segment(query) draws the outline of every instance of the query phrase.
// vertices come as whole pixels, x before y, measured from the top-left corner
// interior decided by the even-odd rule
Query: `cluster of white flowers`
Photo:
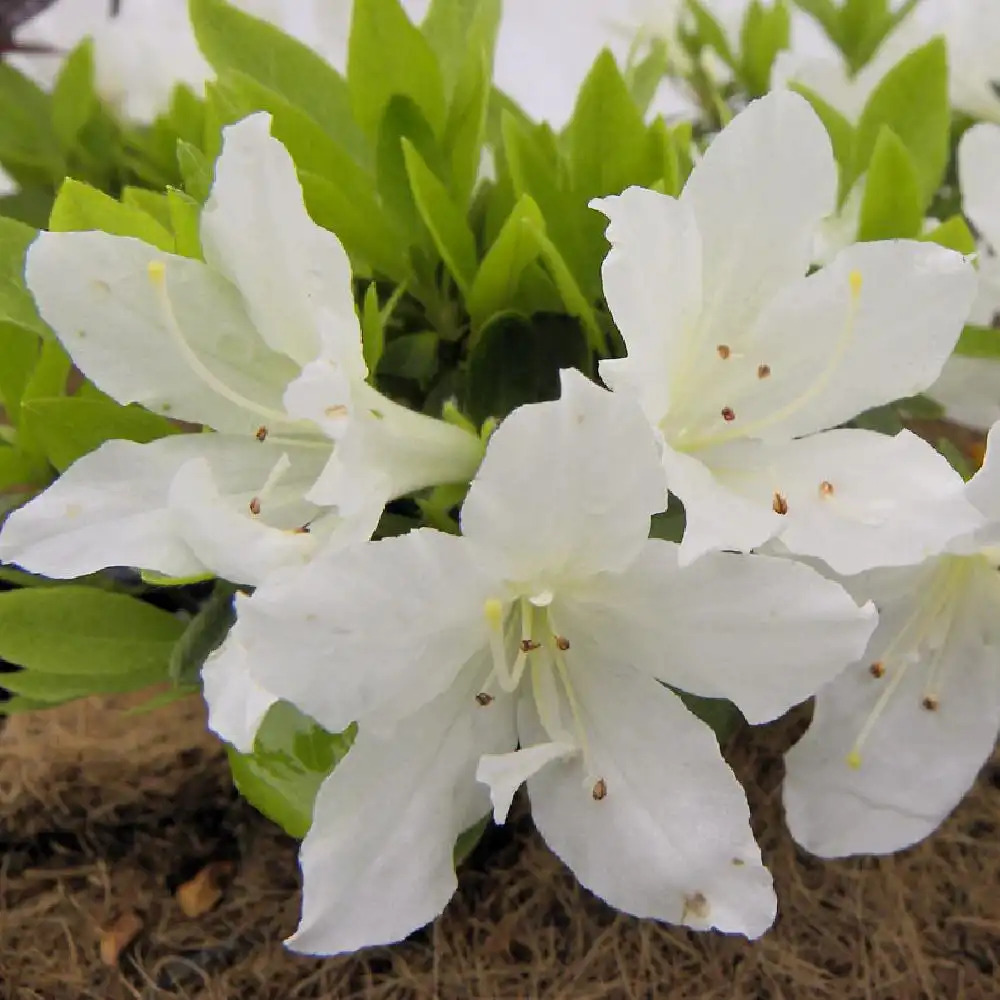
[[[261,113],[228,127],[201,227],[204,263],[168,254],[138,240],[101,233],[42,233],[28,252],[26,277],[41,314],[86,376],[111,396],[212,430],[141,444],[112,440],[73,465],[52,487],[9,517],[0,537],[2,559],[59,579],[125,564],[180,577],[208,573],[257,589],[237,599],[238,621],[203,676],[215,730],[245,749],[274,698],[288,700],[334,733],[358,723],[355,745],[322,786],[301,855],[306,896],[293,948],[323,955],[398,940],[439,914],[455,890],[455,839],[490,810],[501,823],[523,783],[541,836],[590,890],[635,915],[758,937],[773,923],[777,900],[751,831],[747,801],[710,731],[675,692],[731,700],[750,724],[765,723],[815,695],[815,721],[788,757],[785,806],[794,838],[820,856],[897,851],[930,833],[960,800],[995,744],[1000,716],[1000,433],[993,428],[984,467],[967,483],[932,446],[907,431],[894,437],[842,426],[863,411],[930,390],[970,424],[1000,419],[1000,392],[984,407],[967,386],[996,375],[949,360],[965,322],[995,313],[1000,297],[1000,126],[980,125],[966,135],[958,158],[966,211],[983,241],[980,265],[935,243],[905,240],[849,244],[813,270],[817,235],[836,207],[837,173],[828,133],[804,97],[780,89],[750,104],[710,144],[677,199],[635,186],[592,205],[609,219],[603,290],[628,355],[601,363],[602,387],[566,369],[560,400],[518,407],[487,440],[387,399],[368,384],[348,259],[336,237],[308,218],[293,163]],[[457,536],[426,528],[371,542],[386,502],[429,486],[470,482]],[[687,522],[681,544],[649,538],[650,517],[680,501]],[[956,77],[955,95],[977,89]]]

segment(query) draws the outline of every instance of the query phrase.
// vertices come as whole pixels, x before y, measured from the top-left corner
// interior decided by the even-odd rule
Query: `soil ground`
[[[295,957],[280,946],[298,916],[296,844],[234,795],[221,749],[205,731],[200,703],[192,698],[144,716],[124,714],[120,703],[92,700],[43,714],[12,719],[0,734],[0,996],[5,1000],[156,1000],[180,997],[195,1000],[425,1000],[619,1000],[993,1000],[1000,995],[1000,761],[987,764],[973,793],[935,837],[896,858],[822,862],[798,853],[782,829],[780,805],[781,752],[801,730],[801,719],[742,734],[727,751],[741,777],[756,776],[749,790],[764,853],[776,879],[782,911],[775,929],[760,942],[689,933],[614,913],[578,886],[540,841],[523,809],[507,828],[491,830],[461,872],[459,893],[440,920],[402,945],[324,961]],[[184,917],[173,891],[210,861],[233,861],[233,876],[215,910],[195,919]],[[140,917],[142,929],[112,968],[99,960],[102,930],[129,912]]]

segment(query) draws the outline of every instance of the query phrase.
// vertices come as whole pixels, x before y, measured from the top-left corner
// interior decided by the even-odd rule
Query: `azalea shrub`
[[[11,665],[2,712],[37,711],[92,694],[148,692],[136,712],[178,697],[203,697],[241,793],[302,842],[303,914],[291,948],[326,955],[400,940],[438,915],[456,888],[456,868],[491,819],[502,824],[524,784],[536,828],[584,886],[626,913],[757,938],[774,922],[777,900],[752,832],[746,796],[720,752],[720,741],[814,699],[812,724],[786,757],[785,812],[792,837],[819,857],[893,853],[931,834],[962,798],[995,746],[1000,719],[1000,290],[1000,9],[990,0],[619,1],[417,0],[155,0],[57,0],[11,31],[13,52],[0,69],[0,157],[8,189],[0,205],[0,397],[3,401],[0,653]]]

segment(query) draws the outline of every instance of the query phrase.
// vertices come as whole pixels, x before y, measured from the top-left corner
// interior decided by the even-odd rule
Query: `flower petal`
[[[299,371],[291,361],[271,351],[257,335],[234,287],[200,262],[164,253],[140,241],[98,232],[41,233],[28,250],[25,277],[43,318],[52,327],[77,366],[104,391],[122,403],[139,402],[151,410],[227,432],[253,434],[256,428],[286,422],[281,400],[283,389]]]
[[[683,924],[702,930],[712,928],[757,937],[765,931],[774,920],[776,903],[770,880],[752,836],[745,794],[722,757],[712,731],[687,711],[677,697],[651,678],[633,671],[573,660],[572,675],[594,774],[588,774],[582,757],[548,764],[527,781],[534,822],[548,845],[571,868],[581,883],[613,906],[631,914]],[[522,711],[518,725],[523,746],[545,740],[540,724]],[[595,778],[603,779],[602,794],[595,795]]]
[[[966,486],[966,498],[993,524],[1000,524],[1000,420],[990,428],[987,439],[983,464]]]
[[[692,207],[668,196],[638,187],[630,187],[622,194],[592,201],[591,205],[609,218],[606,236],[612,246],[602,266],[603,290],[616,324],[628,348],[628,358],[601,361],[599,371],[604,382],[615,391],[634,395],[653,424],[660,422],[668,411],[671,393],[670,374],[676,372],[695,329],[701,304],[701,244]]]
[[[461,512],[462,531],[487,559],[492,572],[505,579],[547,587],[559,579],[627,565],[648,538],[650,515],[666,508],[666,491],[655,438],[640,409],[632,402],[596,386],[577,371],[563,371],[563,395],[559,401],[523,406],[513,412],[494,434]]]
[[[837,172],[827,131],[804,98],[790,92],[776,91],[752,103],[715,138],[689,178],[680,199],[694,211],[702,245],[703,306],[700,337],[710,345],[727,344],[734,333],[749,328],[762,306],[786,283],[805,274],[811,261],[813,237],[820,220],[834,210],[837,185]],[[665,273],[661,279],[669,285],[673,277]]]
[[[976,272],[962,255],[932,243],[901,240],[856,244],[841,252],[828,266],[781,291],[759,317],[741,351],[752,356],[739,382],[727,379],[729,398],[710,401],[715,415],[719,405],[731,406],[736,415],[730,431],[766,440],[784,440],[839,425],[867,409],[922,392],[938,377],[960,334],[976,293]],[[766,365],[767,377],[758,377],[759,364]]]
[[[9,516],[0,535],[0,557],[34,572],[60,579],[84,575],[108,566],[133,566],[179,577],[222,571],[212,557],[223,553],[192,547],[199,520],[212,517],[221,490],[231,511],[246,511],[248,526],[264,531],[265,525],[250,522],[248,504],[283,453],[271,444],[261,444],[248,437],[207,434],[169,436],[145,445],[113,439],[71,465],[51,487]],[[315,452],[292,452],[294,462],[268,504],[268,515],[301,524],[316,512],[300,498],[316,473]],[[172,490],[175,477],[192,459],[206,462],[219,488],[184,499],[184,484]],[[185,519],[177,516],[178,503],[185,509]],[[260,544],[268,545],[262,534]]]
[[[927,391],[927,395],[944,408],[946,418],[976,430],[986,430],[1000,419],[1000,360],[989,358],[977,358],[954,355],[946,363],[939,378]]]
[[[203,695],[209,710],[208,725],[215,733],[241,753],[252,753],[257,732],[268,710],[278,700],[254,680],[247,667],[245,652],[239,642],[227,640],[221,647],[210,655],[202,670]]]
[[[844,588],[805,565],[781,558],[712,552],[685,569],[679,568],[676,544],[651,539],[636,562],[624,572],[594,578],[550,610],[574,652],[582,649],[587,659],[606,665],[620,663],[693,694],[732,700],[753,725],[770,721],[809,697],[862,654],[877,622],[874,606],[859,608]]]
[[[532,746],[502,754],[484,755],[480,760],[476,773],[476,780],[490,787],[494,822],[501,825],[505,822],[517,789],[545,765],[553,761],[579,753],[579,747],[573,744],[557,742],[536,744]]]
[[[467,541],[429,529],[420,529],[404,535],[343,550],[321,551],[308,566],[277,573],[243,603],[232,635],[245,645],[252,675],[269,690],[291,702],[332,731],[340,732],[357,719],[377,712],[388,724],[419,709],[447,688],[469,660],[489,647],[489,630],[484,611],[486,600],[499,596],[498,585],[484,576],[469,554]]]
[[[995,250],[1000,250],[1000,124],[982,123],[974,126],[964,133],[958,147],[958,168],[964,213],[983,237]]]
[[[318,357],[321,345],[321,322],[325,323],[327,347],[335,343],[338,355],[350,356],[364,376],[359,323],[355,311],[350,263],[337,236],[315,224],[306,212],[294,164],[284,146],[270,135],[271,115],[258,112],[223,130],[223,150],[217,163],[215,183],[202,215],[201,234],[206,262],[238,287],[251,320],[268,347],[304,365]]]
[[[930,834],[959,802],[994,748],[1000,723],[1000,631],[997,627],[1000,586],[994,568],[984,561],[970,575],[940,649],[936,642],[922,647],[911,662],[884,662],[884,675],[874,677],[869,664],[880,659],[914,613],[925,623],[929,611],[920,603],[927,598],[935,567],[870,575],[869,592],[881,598],[876,578],[888,579],[892,591],[880,604],[882,620],[865,661],[855,665],[817,696],[814,719],[807,734],[786,756],[785,809],[791,833],[807,850],[824,857],[888,853],[905,848]],[[860,749],[854,750],[859,734],[888,691],[888,698]],[[933,709],[922,706],[929,693],[935,700]]]
[[[353,747],[320,788],[314,809],[313,823],[300,852],[304,894],[301,924],[287,944],[296,952],[330,955],[400,940],[441,913],[457,886],[452,855],[457,837],[490,810],[487,790],[474,779],[480,755],[504,752],[515,745],[511,699],[499,699],[486,708],[477,706],[473,693],[485,677],[465,676],[407,720],[388,738],[381,738],[362,724]]]

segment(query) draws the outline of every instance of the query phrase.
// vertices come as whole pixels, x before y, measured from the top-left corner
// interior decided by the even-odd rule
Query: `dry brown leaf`
[[[190,880],[182,885],[176,890],[175,897],[184,915],[190,918],[196,918],[210,911],[220,902],[227,884],[236,868],[232,861],[214,861],[206,865]]]
[[[143,920],[134,910],[126,910],[109,926],[102,929],[99,948],[100,960],[106,966],[112,967],[118,964],[121,954],[137,936],[143,928]]]

